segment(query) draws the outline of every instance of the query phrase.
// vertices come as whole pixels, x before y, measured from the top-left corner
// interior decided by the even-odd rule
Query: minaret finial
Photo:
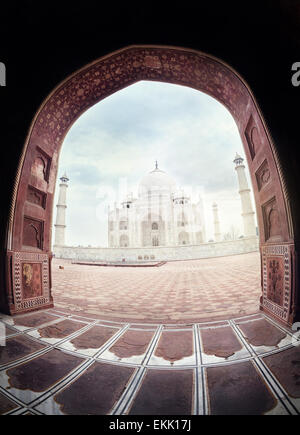
[[[158,169],[158,163],[156,159],[155,165],[155,169]]]

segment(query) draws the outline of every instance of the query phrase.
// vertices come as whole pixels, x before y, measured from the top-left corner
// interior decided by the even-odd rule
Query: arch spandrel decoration
[[[7,288],[8,312],[15,313],[25,311],[24,306],[16,303],[13,278],[16,272],[13,267],[15,256],[29,249],[24,244],[24,218],[26,209],[26,218],[39,221],[41,234],[36,234],[43,242],[40,248],[31,248],[32,255],[37,257],[41,254],[47,255],[50,269],[51,250],[50,241],[54,190],[60,149],[66,134],[72,125],[82,113],[103,99],[127,86],[141,80],[161,81],[190,87],[206,93],[216,99],[228,109],[236,121],[245,150],[253,185],[259,228],[263,269],[262,274],[263,287],[260,307],[286,323],[291,323],[296,309],[294,297],[293,280],[285,275],[284,284],[279,284],[280,279],[275,279],[276,270],[291,269],[294,259],[293,241],[291,234],[290,217],[287,212],[286,191],[274,147],[271,143],[266,127],[253,96],[245,83],[237,73],[229,66],[212,56],[193,50],[177,47],[145,46],[130,46],[102,58],[76,72],[57,87],[47,98],[37,113],[32,125],[25,147],[17,179],[10,223],[7,259],[8,281]],[[43,207],[28,201],[29,192],[35,189],[43,199]],[[267,205],[272,201],[272,217],[268,216]],[[32,173],[46,175],[37,179],[35,185]],[[37,167],[38,158],[42,159],[44,167]],[[272,261],[278,261],[278,268],[270,267]],[[271,278],[274,286],[268,291],[264,291],[271,283]],[[276,233],[276,238],[267,236]],[[40,300],[38,306],[44,306]],[[282,298],[283,286],[285,294]],[[276,295],[276,291],[280,293],[280,297]],[[283,301],[281,307],[278,301]],[[276,228],[269,227],[276,224]]]

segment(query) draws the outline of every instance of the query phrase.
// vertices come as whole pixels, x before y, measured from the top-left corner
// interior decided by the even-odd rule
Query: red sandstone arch
[[[244,80],[229,66],[217,58],[194,50],[176,47],[150,46],[130,46],[102,58],[76,72],[59,85],[45,100],[33,120],[24,148],[16,180],[8,226],[7,249],[7,282],[5,311],[12,314],[52,306],[50,265],[51,261],[51,228],[54,190],[60,149],[66,134],[71,126],[84,111],[113,93],[140,80],[162,81],[191,87],[206,93],[215,98],[228,109],[236,121],[245,150],[253,185],[259,226],[262,267],[262,285],[261,308],[285,323],[292,324],[296,311],[296,300],[293,272],[295,258],[293,234],[287,192],[274,145],[254,97]],[[33,278],[28,285],[28,267],[34,270]]]

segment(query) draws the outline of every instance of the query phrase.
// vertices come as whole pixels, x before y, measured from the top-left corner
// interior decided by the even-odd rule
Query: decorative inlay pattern
[[[29,299],[33,297],[40,296],[42,295],[41,274],[41,263],[22,263],[22,281],[23,299]]]
[[[33,134],[43,138],[44,144],[60,144],[68,128],[81,113],[104,98],[121,89],[140,80],[151,80],[164,81],[193,87],[214,96],[229,108],[233,115],[237,115],[237,106],[243,112],[242,108],[246,109],[249,95],[245,87],[238,77],[218,61],[199,53],[172,48],[155,47],[151,48],[139,47],[131,47],[126,50],[114,54],[105,59],[102,59],[78,72],[56,90],[41,111],[34,127]]]
[[[262,247],[263,275],[263,305],[276,316],[282,320],[287,321],[290,308],[291,298],[291,254],[289,245],[271,245]]]
[[[283,305],[283,287],[284,263],[282,258],[273,257],[269,257],[267,261],[267,270],[268,282],[267,295],[268,299],[272,301],[281,306]]]
[[[26,309],[40,306],[45,304],[50,303],[49,276],[48,259],[48,255],[46,254],[23,252],[13,252],[13,289],[16,311],[22,311]]]

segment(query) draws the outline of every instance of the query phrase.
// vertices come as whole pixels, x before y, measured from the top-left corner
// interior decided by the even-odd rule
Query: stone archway
[[[59,152],[66,134],[72,125],[84,111],[108,96],[140,80],[153,80],[188,86],[206,93],[218,100],[229,110],[236,122],[245,150],[253,185],[260,233],[260,246],[262,261],[262,285],[261,308],[284,323],[292,323],[296,312],[296,298],[293,274],[295,258],[293,231],[286,188],[274,145],[255,100],[248,86],[234,70],[219,59],[195,50],[177,47],[149,46],[130,46],[108,55],[86,66],[59,84],[43,103],[32,122],[24,148],[16,179],[8,227],[7,250],[7,272],[6,305],[1,308],[12,314],[52,306],[51,287],[51,229],[54,191],[57,172]],[[35,279],[27,282],[25,266],[39,271],[34,274]],[[24,293],[24,279],[30,288],[30,292]],[[273,291],[277,291],[284,296],[278,299]],[[275,289],[274,280],[278,283]],[[274,268],[274,260],[278,266]]]

